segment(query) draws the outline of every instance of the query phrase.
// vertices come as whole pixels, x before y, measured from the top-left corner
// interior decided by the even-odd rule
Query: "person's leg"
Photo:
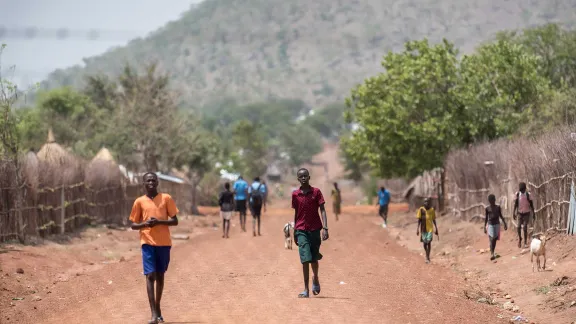
[[[387,227],[387,223],[388,209],[388,205],[385,205],[384,207],[383,216],[384,223]]]
[[[163,292],[165,272],[168,270],[168,266],[170,261],[170,253],[171,247],[167,246],[160,246],[156,248],[157,261],[156,284],[156,288],[155,309],[157,317],[159,321],[163,321],[161,310],[161,300]]]
[[[158,315],[157,316],[156,309],[155,294],[154,289],[154,285],[156,277],[156,274],[157,273],[153,272],[146,275],[147,292],[151,314],[151,319],[148,323],[156,323]]]
[[[157,319],[157,315],[155,309],[155,302],[154,285],[156,277],[156,258],[155,251],[154,247],[144,243],[141,247],[142,253],[143,269],[143,273],[146,277],[146,284],[147,292],[151,314],[151,319],[148,323],[156,323]]]
[[[494,254],[495,244],[495,238],[491,236],[489,236],[490,250],[491,261],[492,260],[494,259],[495,252]]]
[[[521,248],[522,238],[521,232],[522,230],[522,215],[519,215],[518,218],[517,232],[518,238],[518,247]]]
[[[223,224],[222,228],[223,232],[223,236],[221,237],[225,238],[226,236],[226,220],[225,216],[226,216],[224,212],[221,211],[220,214],[221,212],[222,224]]]
[[[303,268],[304,289],[304,290],[308,295],[309,293],[309,262],[306,262],[302,264]]]
[[[431,242],[428,242],[426,246],[426,259],[429,263],[430,262],[430,258],[431,246]]]
[[[163,292],[164,284],[164,277],[165,273],[158,272],[156,275],[156,289],[155,308],[158,319],[162,317],[161,307],[160,305]]]
[[[524,223],[523,227],[524,237],[524,247],[527,248],[528,231],[529,221],[530,214],[528,214],[524,216]]]

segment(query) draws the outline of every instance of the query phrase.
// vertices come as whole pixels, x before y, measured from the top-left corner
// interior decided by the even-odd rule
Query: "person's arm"
[[[507,230],[507,224],[503,216],[500,207],[499,209],[500,219],[502,220],[504,227],[505,230]]]
[[[422,209],[418,209],[420,210],[417,213],[418,222],[417,225],[417,236],[420,235],[420,231],[422,223]]]
[[[179,211],[174,201],[170,196],[166,200],[166,205],[168,216],[168,220],[156,220],[156,224],[164,225],[169,226],[176,226],[178,225],[178,221],[177,214]]]
[[[486,208],[485,211],[485,216],[484,231],[485,235],[487,232],[487,228],[486,228],[488,220],[489,215],[488,208]]]
[[[322,238],[323,240],[327,240],[329,237],[327,219],[327,214],[325,208],[325,204],[322,204],[318,207],[320,207],[321,216],[323,225],[323,233]]]
[[[516,219],[517,217],[518,203],[519,205],[518,198],[518,194],[516,194],[516,197],[514,201],[513,215],[513,219]]]
[[[439,233],[438,227],[436,222],[436,218],[435,220],[434,218],[433,223],[435,227],[435,234],[438,235]]]
[[[153,222],[152,220],[149,220],[145,222],[142,222],[142,212],[141,207],[138,201],[135,201],[132,208],[131,213],[129,217],[130,225],[131,229],[135,230],[139,230],[148,227],[150,227]]]

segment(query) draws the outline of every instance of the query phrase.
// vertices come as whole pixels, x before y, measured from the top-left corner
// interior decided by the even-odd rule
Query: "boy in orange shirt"
[[[178,211],[174,201],[170,195],[163,193],[158,193],[157,189],[158,183],[158,178],[156,174],[148,171],[143,177],[144,184],[146,191],[146,195],[139,197],[134,202],[130,216],[131,228],[140,231],[140,239],[142,251],[144,274],[146,277],[147,291],[152,317],[148,324],[164,323],[164,320],[161,313],[160,305],[164,284],[164,275],[167,270],[170,259],[171,240],[169,226],[174,226],[178,225],[177,215]],[[154,289],[154,283],[156,283],[156,295]]]

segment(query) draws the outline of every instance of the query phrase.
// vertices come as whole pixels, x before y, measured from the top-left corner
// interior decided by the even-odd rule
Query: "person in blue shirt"
[[[383,185],[378,192],[378,196],[379,214],[383,219],[383,223],[382,225],[383,227],[387,227],[388,206],[389,206],[390,198],[390,193]]]
[[[246,219],[247,201],[248,183],[244,180],[242,176],[239,176],[237,181],[233,185],[234,198],[236,203],[236,211],[238,211],[240,215],[240,223],[242,231],[246,232]]]
[[[250,208],[253,218],[253,236],[261,236],[260,230],[261,226],[261,213],[265,198],[266,193],[266,189],[265,185],[260,182],[260,178],[256,177],[251,185],[248,189],[249,200]],[[256,223],[258,226],[258,230],[256,233]]]

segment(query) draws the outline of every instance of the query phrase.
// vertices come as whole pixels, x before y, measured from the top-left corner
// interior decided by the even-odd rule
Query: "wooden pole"
[[[66,212],[65,201],[65,190],[64,186],[62,186],[61,193],[61,205],[60,224],[60,232],[61,234],[65,233],[65,216]]]

